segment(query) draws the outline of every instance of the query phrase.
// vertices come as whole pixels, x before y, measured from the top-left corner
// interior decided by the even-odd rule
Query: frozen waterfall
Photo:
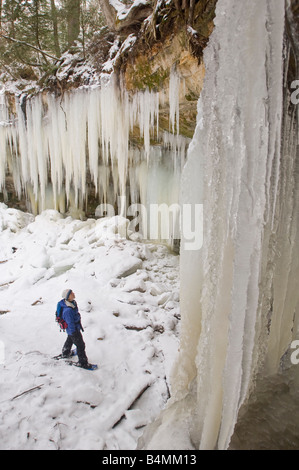
[[[190,139],[182,137],[178,132],[179,112],[176,86],[180,86],[180,78],[174,68],[171,72],[169,90],[165,93],[142,91],[131,95],[120,87],[113,78],[102,80],[101,86],[67,91],[61,96],[46,92],[31,97],[26,95],[6,97],[4,93],[0,93],[0,191],[5,193],[7,175],[12,176],[14,188],[19,198],[26,197],[30,202],[30,210],[36,214],[51,207],[64,213],[68,211],[75,216],[85,209],[92,188],[92,197],[95,201],[93,216],[99,216],[117,214],[131,217],[138,214],[138,221],[143,230],[139,231],[146,239],[154,234],[156,239],[165,239],[171,242],[180,238],[179,227],[179,199],[180,177]],[[159,132],[159,107],[169,102],[169,131]],[[172,220],[163,227],[163,204],[170,208]],[[148,215],[148,221],[141,215],[148,211],[149,204],[157,206],[157,217]],[[160,216],[160,222],[155,221]]]
[[[284,58],[288,56],[284,46],[285,5],[283,1],[261,0],[219,0],[216,9],[215,27],[204,55],[206,70],[204,87],[198,105],[198,119],[196,131],[188,152],[188,157],[181,181],[183,203],[204,203],[204,238],[202,250],[193,251],[181,250],[181,302],[182,322],[180,354],[173,371],[171,400],[159,419],[147,429],[140,443],[141,447],[152,449],[228,449],[241,409],[254,389],[255,378],[265,384],[269,377],[282,377],[272,382],[272,387],[283,379],[289,388],[289,395],[284,406],[289,407],[288,418],[296,430],[298,442],[298,392],[299,366],[290,361],[290,346],[299,334],[298,253],[299,175],[297,147],[298,143],[298,116],[287,92],[283,94],[284,80]],[[283,435],[287,426],[278,418],[271,433]],[[263,416],[254,415],[256,433]],[[271,432],[261,437],[270,446]],[[276,390],[269,390],[267,399],[270,403]]]
[[[129,203],[133,217],[137,212],[145,239],[158,232],[155,219],[144,221],[141,209],[160,204],[203,207],[203,243],[200,248],[189,244],[182,218],[181,281],[181,336],[180,351],[172,373],[171,398],[161,416],[145,430],[138,446],[148,449],[225,449],[242,447],[242,435],[235,432],[244,424],[252,433],[265,425],[264,408],[258,401],[260,389],[269,407],[269,412],[275,414],[279,407],[279,390],[283,391],[284,411],[275,415],[272,428],[262,435],[266,448],[274,435],[287,435],[292,445],[298,444],[299,400],[299,360],[293,360],[292,350],[299,347],[299,209],[298,104],[292,104],[286,78],[290,44],[286,39],[285,16],[290,0],[218,0],[214,30],[204,54],[206,73],[204,86],[198,105],[197,127],[191,143],[179,135],[179,105],[177,88],[181,82],[173,69],[169,82],[169,96],[148,91],[131,95],[111,81],[99,87],[66,92],[60,97],[45,93],[32,97],[23,96],[8,100],[0,91],[0,191],[4,191],[8,173],[18,195],[26,194],[34,213],[52,207],[64,212],[84,207],[92,184],[96,200],[96,215],[112,214],[118,204],[118,214],[127,215]],[[166,99],[169,106],[169,132],[159,133],[159,109]],[[260,414],[250,415],[252,399]],[[172,233],[157,239],[175,239],[178,232]],[[287,422],[291,423],[291,430],[286,432]],[[273,400],[273,386],[278,395]],[[178,214],[173,213],[177,225]]]

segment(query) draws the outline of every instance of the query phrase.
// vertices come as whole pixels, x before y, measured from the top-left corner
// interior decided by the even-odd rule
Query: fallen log
[[[153,384],[149,383],[148,383],[144,386],[143,386],[129,406],[117,421],[113,424],[112,429],[114,429],[125,417],[125,412],[131,410],[136,403],[150,386]]]

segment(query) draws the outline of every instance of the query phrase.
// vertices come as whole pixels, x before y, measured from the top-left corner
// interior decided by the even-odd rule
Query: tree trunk
[[[11,37],[14,38],[15,38],[15,0],[11,0],[10,8],[10,28],[9,32]]]
[[[71,47],[73,44],[78,38],[80,31],[80,0],[67,0],[67,22],[68,30],[67,28],[68,36],[68,47]]]
[[[51,14],[53,26],[54,40],[55,53],[57,57],[60,57],[61,53],[60,49],[58,33],[58,25],[57,12],[55,2],[55,0],[51,0]]]
[[[33,4],[34,6],[34,32],[37,49],[39,49],[43,58],[45,63],[48,64],[47,56],[46,56],[42,50],[42,46],[40,42],[40,22],[39,18],[40,12],[40,0],[34,0]]]
[[[0,31],[2,28],[2,6],[3,0],[0,0]]]

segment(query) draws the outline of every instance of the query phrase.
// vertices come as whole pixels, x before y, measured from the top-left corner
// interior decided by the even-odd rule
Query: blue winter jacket
[[[77,304],[74,300],[73,302],[74,308],[70,307],[71,306],[64,305],[62,315],[63,319],[67,324],[68,325],[66,331],[68,335],[72,335],[77,331],[83,330],[81,323],[81,317],[78,308]]]

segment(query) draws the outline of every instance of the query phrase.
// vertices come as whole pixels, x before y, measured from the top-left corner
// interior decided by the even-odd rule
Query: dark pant
[[[67,357],[70,355],[73,344],[77,347],[78,360],[81,365],[85,365],[88,363],[88,359],[85,352],[85,344],[81,333],[78,329],[74,334],[70,335],[68,335],[67,339],[63,347],[62,352],[63,356]]]

